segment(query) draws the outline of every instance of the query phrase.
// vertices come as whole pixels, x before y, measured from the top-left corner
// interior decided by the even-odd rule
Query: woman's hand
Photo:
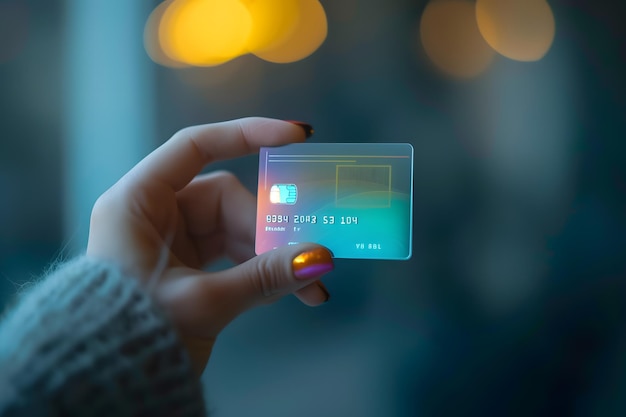
[[[205,165],[217,160],[236,157],[255,152],[262,146],[274,146],[306,140],[305,129],[293,123],[263,118],[247,118],[238,120],[183,129],[145,158],[98,199],[92,213],[87,254],[92,257],[116,262],[128,273],[140,279],[173,321],[198,373],[204,369],[217,335],[236,316],[253,306],[272,302],[285,295],[294,292],[306,305],[318,305],[328,300],[328,292],[317,278],[334,267],[329,250],[314,244],[302,244],[280,248],[258,256],[254,254],[256,203],[254,196],[230,173],[220,172],[198,175]],[[239,265],[227,270],[209,273],[202,270],[211,261],[226,255]]]

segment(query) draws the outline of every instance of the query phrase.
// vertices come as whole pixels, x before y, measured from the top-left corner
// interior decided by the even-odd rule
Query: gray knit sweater
[[[203,416],[205,411],[200,383],[193,374],[190,361],[182,348],[172,327],[134,278],[125,276],[113,265],[81,257],[62,266],[26,292],[0,322],[0,416]]]

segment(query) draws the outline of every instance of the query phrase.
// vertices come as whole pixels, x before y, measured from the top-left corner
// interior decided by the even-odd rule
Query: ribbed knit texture
[[[189,358],[181,346],[173,329],[135,279],[125,276],[113,265],[82,257],[64,265],[28,291],[13,309],[4,316],[0,325],[0,416],[204,416],[205,411],[200,384],[193,374]]]

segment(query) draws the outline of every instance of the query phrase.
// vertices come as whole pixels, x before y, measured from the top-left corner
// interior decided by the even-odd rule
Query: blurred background
[[[187,55],[174,49],[190,34],[167,34],[160,23],[167,13],[159,1],[95,0],[0,0],[0,308],[23,284],[40,276],[51,262],[78,254],[85,249],[90,208],[97,196],[146,154],[185,126],[254,115],[307,121],[315,127],[314,142],[411,142],[415,149],[414,256],[405,262],[339,260],[325,281],[332,295],[328,304],[312,310],[291,297],[243,315],[221,335],[204,378],[208,405],[216,417],[267,416],[626,415],[626,33],[624,5],[610,0],[527,0],[525,9],[517,0],[389,0],[317,1],[298,18],[283,13],[288,3],[274,0],[269,15],[304,27],[316,16],[307,49],[277,56],[266,43],[218,56]],[[254,193],[258,160],[252,156],[213,165],[234,171]],[[278,26],[271,24],[255,35],[258,39]],[[261,0],[240,2],[251,11]]]

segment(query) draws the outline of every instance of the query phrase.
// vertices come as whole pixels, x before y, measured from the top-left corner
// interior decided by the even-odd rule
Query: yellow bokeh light
[[[146,23],[144,34],[145,49],[152,60],[162,65],[173,67],[196,66],[215,66],[227,62],[240,55],[251,53],[269,62],[284,63],[298,61],[312,54],[325,40],[328,29],[326,15],[324,9],[318,0],[166,0],[155,8]]]
[[[169,58],[162,50],[159,40],[159,28],[163,15],[172,2],[174,0],[167,0],[157,6],[150,15],[146,23],[144,31],[144,43],[146,51],[153,61],[161,65],[172,67],[184,67],[185,65]]]
[[[477,0],[476,7],[476,18],[481,34],[489,45],[499,53],[511,59],[522,61],[535,61],[541,59],[549,50],[553,42],[555,34],[555,22],[553,13],[548,3],[544,0]]]
[[[159,38],[162,50],[170,59],[190,65],[201,66],[212,66],[224,63],[246,52],[247,41],[251,31],[252,25],[250,14],[244,5],[238,0],[175,0],[163,13],[159,27]]]
[[[253,53],[260,52],[273,48],[287,41],[299,24],[301,17],[298,0],[240,0],[247,8],[252,20],[252,29],[248,41],[248,51]]]
[[[468,0],[437,0],[429,3],[423,12],[420,23],[420,35],[423,47],[426,53],[436,66],[449,75],[460,78],[468,78],[476,76],[486,70],[491,63],[495,54],[482,37],[477,24],[474,3]]]
[[[261,50],[251,51],[257,56],[267,61],[278,63],[288,63],[297,61],[305,58],[315,52],[324,41],[327,35],[327,20],[325,12],[321,4],[316,0],[296,0],[301,17],[295,29],[288,39],[271,47]]]

